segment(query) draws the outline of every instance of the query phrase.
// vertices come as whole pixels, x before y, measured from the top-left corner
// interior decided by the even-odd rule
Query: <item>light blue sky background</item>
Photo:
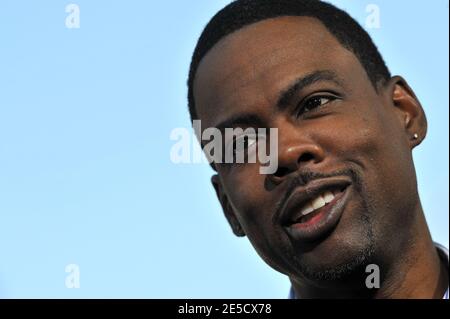
[[[224,0],[166,1],[76,1],[81,10],[81,29],[65,28],[65,7],[70,1],[0,0],[0,297],[130,297],[145,298],[286,297],[289,286],[288,280],[267,266],[256,254],[247,240],[234,237],[228,227],[209,181],[212,172],[207,165],[175,165],[170,162],[169,152],[173,142],[168,137],[174,127],[189,127],[185,85],[190,57],[197,38],[209,18],[228,1]],[[369,29],[393,73],[405,76],[421,100],[428,116],[429,130],[427,139],[415,152],[421,198],[434,239],[448,246],[448,109],[448,1],[337,0],[332,2],[347,10],[363,24],[366,18],[365,6],[374,2],[381,9],[381,29]],[[65,288],[65,265],[78,263],[81,273],[79,290]]]

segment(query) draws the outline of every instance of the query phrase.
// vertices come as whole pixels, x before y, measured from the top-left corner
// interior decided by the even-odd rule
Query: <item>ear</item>
[[[425,138],[427,131],[427,120],[423,109],[412,89],[410,88],[405,79],[399,76],[393,76],[387,85],[391,101],[396,108],[401,124],[404,128],[411,146],[411,149],[420,144]]]
[[[241,225],[237,218],[231,205],[225,193],[219,177],[217,174],[216,174],[211,177],[211,181],[216,192],[216,194],[221,204],[224,214],[232,229],[234,234],[239,237],[244,237],[245,233],[243,230]]]

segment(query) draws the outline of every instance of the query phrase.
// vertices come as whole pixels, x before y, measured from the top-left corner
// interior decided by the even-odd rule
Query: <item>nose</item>
[[[272,175],[268,176],[271,180],[277,184],[281,183],[293,173],[301,169],[309,169],[313,170],[315,166],[324,160],[324,151],[318,144],[311,140],[295,138],[293,138],[288,141],[280,141],[278,152],[278,169]]]

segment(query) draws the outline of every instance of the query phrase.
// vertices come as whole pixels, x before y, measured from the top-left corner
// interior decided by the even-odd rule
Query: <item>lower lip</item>
[[[343,192],[335,196],[333,200],[323,207],[309,220],[305,222],[292,224],[286,228],[289,235],[295,240],[310,241],[315,241],[321,238],[335,228],[335,227],[339,221],[344,209],[350,192],[349,191],[350,185]]]

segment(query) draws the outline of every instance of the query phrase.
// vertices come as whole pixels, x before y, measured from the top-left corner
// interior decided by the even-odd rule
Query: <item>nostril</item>
[[[277,171],[273,174],[275,177],[279,177],[279,178],[283,177],[288,174],[289,174],[290,170],[286,167],[278,167]]]
[[[304,162],[308,162],[313,160],[314,159],[314,155],[310,153],[303,153],[298,160],[299,163]]]

